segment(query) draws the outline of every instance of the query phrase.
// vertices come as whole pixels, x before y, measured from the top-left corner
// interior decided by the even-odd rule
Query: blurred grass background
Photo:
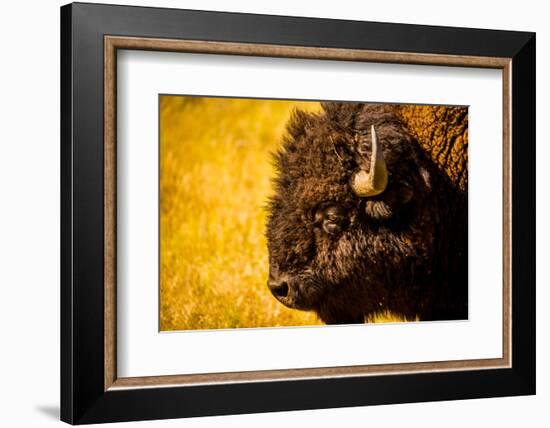
[[[249,327],[293,326],[321,324],[315,314],[286,308],[273,297],[267,288],[268,260],[265,233],[266,214],[265,205],[270,193],[271,180],[275,172],[271,162],[271,153],[275,152],[281,143],[287,121],[294,108],[311,111],[320,110],[320,104],[316,102],[175,96],[169,95],[160,97],[160,324],[161,330],[214,329]]]

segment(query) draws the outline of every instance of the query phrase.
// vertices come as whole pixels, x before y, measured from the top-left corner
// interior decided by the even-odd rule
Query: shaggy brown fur
[[[396,106],[397,114],[412,135],[429,155],[436,165],[463,191],[467,191],[468,177],[467,171],[468,153],[468,109],[464,107],[428,106],[411,105]]]
[[[353,103],[324,103],[322,113],[313,114],[296,111],[288,125],[288,136],[275,160],[279,174],[275,182],[275,194],[270,201],[267,234],[270,259],[270,287],[276,298],[289,307],[315,311],[325,323],[346,323],[363,322],[382,312],[390,311],[409,319],[434,320],[467,318],[467,196],[431,158],[406,127],[396,107]],[[377,197],[359,198],[351,191],[350,180],[360,165],[369,165],[371,149],[370,125],[375,127],[389,173],[389,182],[385,191]],[[460,174],[467,177],[467,170]]]

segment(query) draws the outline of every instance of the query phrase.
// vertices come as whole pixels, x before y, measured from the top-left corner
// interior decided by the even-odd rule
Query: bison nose
[[[287,282],[283,281],[279,282],[269,281],[268,285],[271,291],[276,297],[283,298],[287,296],[289,291],[289,287]]]

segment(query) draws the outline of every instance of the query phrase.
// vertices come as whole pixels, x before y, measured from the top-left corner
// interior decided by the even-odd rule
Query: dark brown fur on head
[[[267,233],[270,262],[269,285],[274,295],[285,305],[299,309],[314,310],[325,323],[364,322],[379,313],[390,311],[408,319],[458,319],[467,317],[467,198],[436,168],[399,120],[393,106],[368,104],[331,102],[323,104],[323,111],[315,114],[296,111],[288,124],[288,133],[281,150],[275,158],[278,175],[275,181],[275,192],[270,201]],[[370,125],[374,125],[389,173],[388,185],[382,194],[372,197],[357,197],[350,186],[354,173],[361,168],[368,170],[371,151]]]

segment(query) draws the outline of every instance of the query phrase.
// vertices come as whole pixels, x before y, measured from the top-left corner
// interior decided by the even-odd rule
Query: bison
[[[364,323],[383,313],[392,313],[408,320],[443,320],[467,318],[468,283],[467,218],[467,107],[406,106],[354,103],[326,102],[319,113],[293,112],[282,147],[273,160],[278,174],[274,181],[274,193],[268,204],[267,237],[269,257],[269,273],[268,286],[274,297],[287,307],[313,311],[327,324]]]

